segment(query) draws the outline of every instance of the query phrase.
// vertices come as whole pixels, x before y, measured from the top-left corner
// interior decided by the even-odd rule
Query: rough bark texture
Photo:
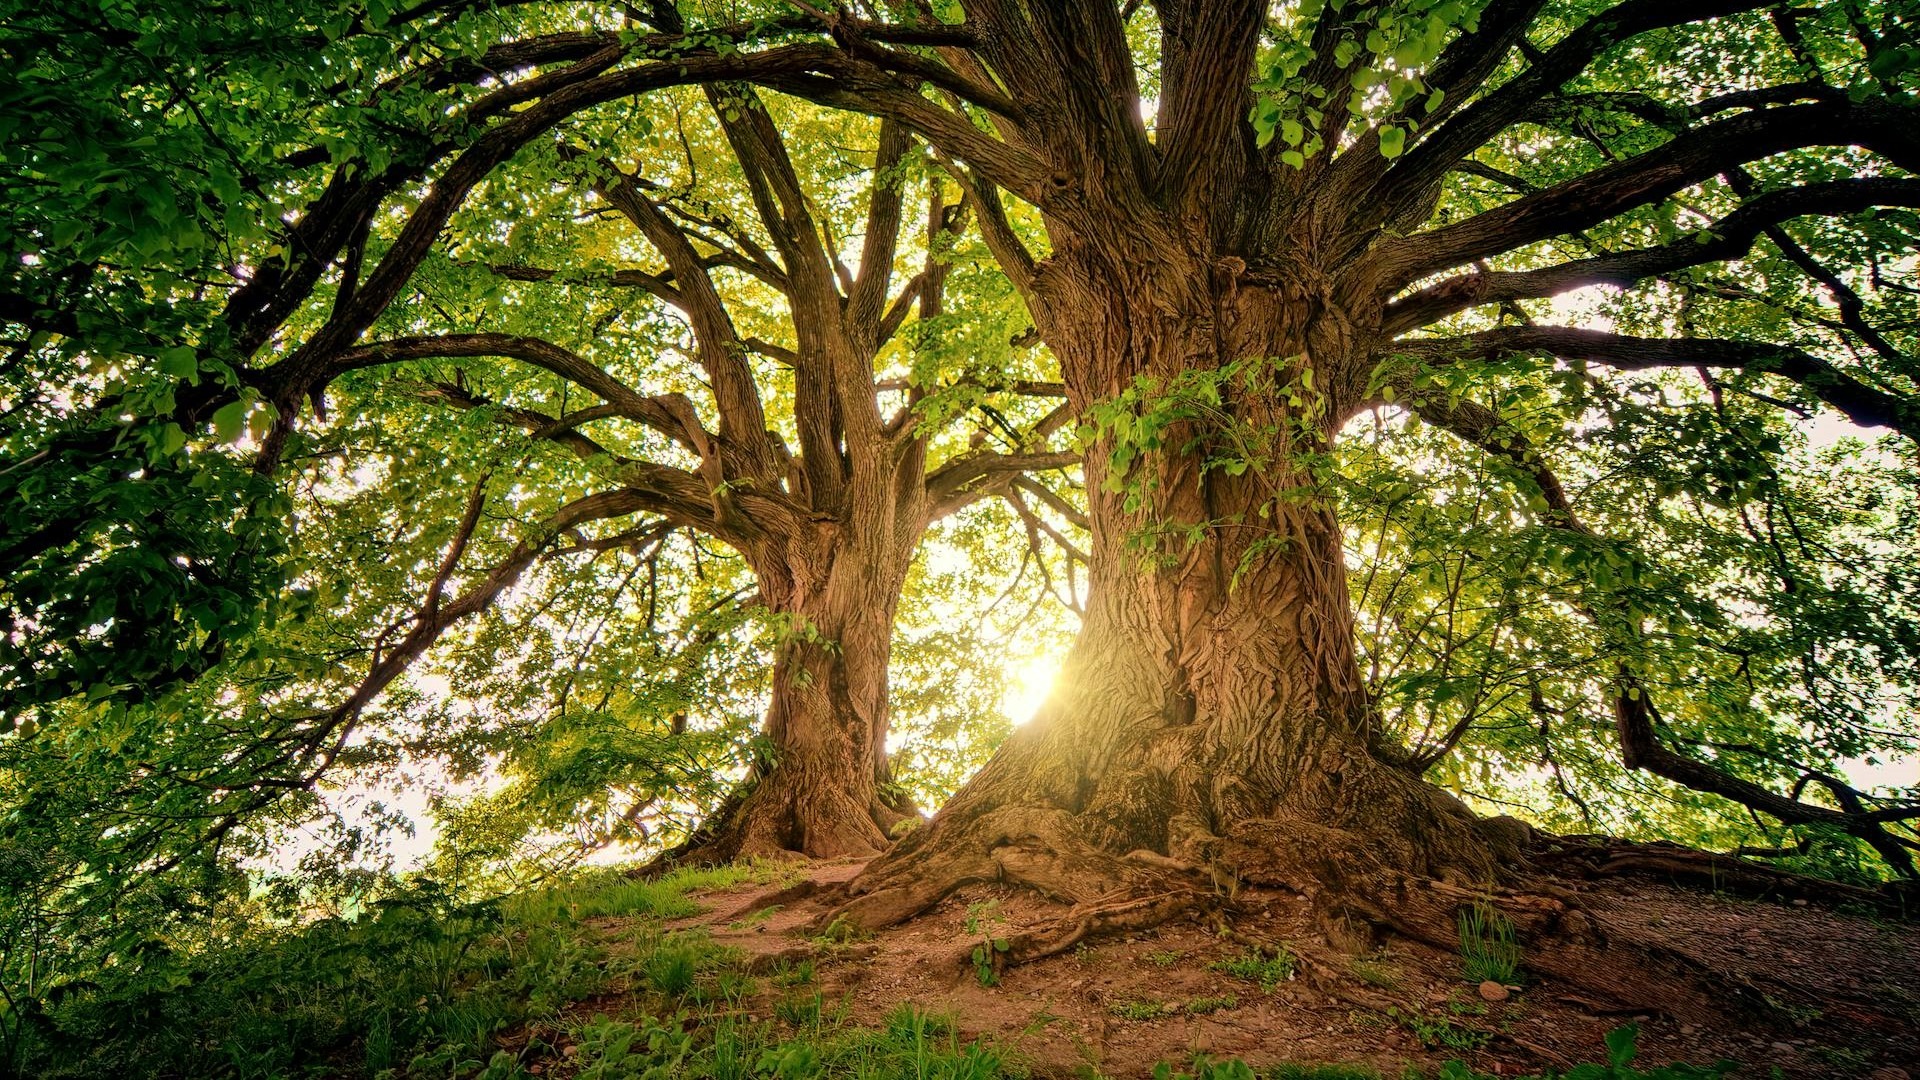
[[[1330,930],[1349,915],[1345,900],[1379,888],[1385,870],[1485,886],[1495,879],[1503,829],[1485,830],[1459,802],[1402,767],[1383,743],[1357,667],[1339,525],[1308,464],[1327,444],[1355,387],[1317,383],[1302,372],[1349,371],[1350,328],[1317,307],[1303,281],[1248,282],[1238,260],[1188,252],[1151,222],[1134,221],[1093,240],[1058,236],[1048,275],[1048,331],[1076,407],[1114,396],[1141,374],[1168,384],[1183,371],[1215,369],[1249,358],[1270,358],[1273,370],[1219,384],[1226,426],[1183,422],[1109,485],[1110,437],[1091,447],[1086,458],[1093,537],[1090,599],[1084,629],[1047,705],[936,818],[858,879],[845,915],[872,925],[907,918],[969,880],[1022,882],[1093,910],[1106,896],[1167,893],[1260,880],[1326,896]],[[1251,453],[1261,461],[1237,476],[1208,459]]]
[[[887,845],[887,830],[903,816],[883,800],[880,787],[887,779],[885,743],[888,728],[887,657],[894,616],[912,546],[895,543],[861,543],[857,531],[846,542],[829,544],[824,567],[766,567],[759,574],[768,607],[789,617],[792,631],[778,647],[772,675],[771,702],[762,731],[776,756],[756,771],[747,788],[681,857],[685,861],[720,862],[742,857],[799,853],[819,858],[874,855]]]
[[[802,96],[890,115],[969,167],[969,196],[987,239],[1059,360],[1069,403],[1076,411],[1218,371],[1217,394],[1148,441],[1114,427],[1085,456],[1094,541],[1085,627],[1052,700],[932,822],[856,878],[842,916],[876,926],[909,917],[968,880],[1019,881],[1078,905],[1060,933],[1022,945],[1044,953],[1100,925],[1137,926],[1242,880],[1271,881],[1317,897],[1335,937],[1351,922],[1393,925],[1415,935],[1450,935],[1449,878],[1484,890],[1517,858],[1527,829],[1513,820],[1478,821],[1382,741],[1355,664],[1339,524],[1313,473],[1336,430],[1406,367],[1404,353],[1496,355],[1513,343],[1472,337],[1419,344],[1404,337],[1456,312],[1557,292],[1586,277],[1623,285],[1740,254],[1758,230],[1787,216],[1910,199],[1907,189],[1803,186],[1768,203],[1756,198],[1722,242],[1636,249],[1519,274],[1491,270],[1486,260],[1571,235],[1794,148],[1853,144],[1902,167],[1917,159],[1907,107],[1794,88],[1720,95],[1661,121],[1664,139],[1542,188],[1516,182],[1510,201],[1457,219],[1436,215],[1449,172],[1475,170],[1474,155],[1535,115],[1599,56],[1639,35],[1739,13],[1757,5],[1631,0],[1598,13],[1542,52],[1527,37],[1542,10],[1537,0],[1493,0],[1425,69],[1430,98],[1313,140],[1255,137],[1256,53],[1270,27],[1270,6],[1249,0],[1167,0],[1153,5],[1158,21],[1152,131],[1144,119],[1131,5],[981,2],[933,65],[875,44],[883,30],[840,26],[864,67],[845,84],[767,79]],[[1640,341],[1537,328],[1518,349],[1641,366],[1706,362],[1774,372],[1875,423],[1906,415],[1862,390],[1856,376],[1781,353],[1702,339],[1649,357]],[[1298,69],[1315,124],[1362,100],[1341,43],[1366,33],[1374,9],[1326,6],[1290,32],[1311,57]],[[1037,208],[1052,252],[1034,259],[1001,208],[997,188]],[[891,93],[907,70],[977,111],[935,108],[924,96]]]

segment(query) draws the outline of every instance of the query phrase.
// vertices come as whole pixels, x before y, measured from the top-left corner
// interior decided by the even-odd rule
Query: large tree
[[[6,492],[24,508],[0,550],[20,567],[9,586],[8,717],[65,721],[106,699],[137,707],[207,673],[276,690],[244,694],[248,719],[214,721],[208,701],[157,709],[150,721],[197,746],[197,725],[223,730],[193,764],[136,767],[136,786],[198,776],[205,845],[334,769],[375,702],[450,630],[485,613],[553,558],[627,550],[653,558],[673,530],[692,530],[740,553],[777,628],[762,760],[688,854],[709,860],[788,850],[822,857],[877,853],[900,812],[888,806],[886,657],[896,609],[920,537],[936,520],[1015,485],[1057,500],[1025,474],[1076,465],[1077,454],[1046,447],[1068,414],[1015,382],[1033,352],[1016,302],[1009,325],[951,346],[941,339],[950,269],[965,253],[971,218],[953,182],[899,122],[816,112],[799,155],[752,86],[710,77],[745,70],[738,43],[794,30],[739,23],[691,35],[669,8],[651,31],[539,32],[571,21],[531,7],[481,26],[459,5],[339,21],[326,12],[257,12],[155,52],[135,16],[60,37],[64,16],[25,21],[17,38],[50,86],[91,71],[128,105],[103,106],[116,128],[71,105],[14,147],[20,187],[42,195],[8,222],[18,258],[4,318],[26,331],[14,347]],[[252,636],[290,585],[276,559],[289,524],[349,546],[363,522],[329,533],[327,497],[290,514],[274,477],[305,490],[373,487],[401,543],[369,557],[419,561],[412,604],[341,581],[336,604],[366,619],[363,646],[319,653],[325,677],[220,669],[288,649]],[[65,159],[90,140],[145,170],[144,206],[119,233],[67,227],[126,217]],[[393,446],[445,456],[440,482],[398,464]],[[522,443],[495,444],[435,408],[513,430]],[[706,82],[626,109],[636,91]],[[356,420],[384,408],[403,434]],[[339,461],[345,473],[292,467],[317,458]],[[62,370],[76,356],[110,375]]]
[[[1050,253],[1036,260],[1006,228],[991,237],[1059,360],[1069,401],[1092,421],[1086,467],[1093,529],[1092,592],[1084,630],[1050,704],[920,833],[865,871],[844,914],[874,924],[911,916],[967,880],[1012,880],[1086,905],[1042,951],[1099,925],[1181,906],[1184,874],[1270,882],[1318,896],[1329,915],[1382,917],[1407,879],[1490,880],[1522,859],[1523,829],[1478,819],[1429,783],[1382,731],[1357,666],[1340,521],[1319,467],[1348,419],[1399,394],[1431,421],[1517,462],[1545,520],[1569,532],[1583,527],[1560,482],[1505,417],[1422,388],[1432,367],[1517,359],[1631,369],[1682,367],[1833,409],[1854,421],[1920,437],[1909,327],[1875,320],[1861,288],[1870,278],[1897,311],[1909,266],[1890,253],[1913,238],[1911,215],[1875,218],[1848,264],[1809,251],[1795,225],[1920,203],[1911,49],[1892,7],[1847,4],[1791,11],[1759,3],[1266,4],[1197,0],[1149,5],[967,3],[962,19],[914,24],[947,37],[935,56],[907,56],[845,16],[828,20],[855,75],[840,83],[775,80],[799,93],[893,116],[975,168],[982,206],[1001,188],[1040,211]],[[1674,329],[1654,337],[1540,324],[1522,303],[1597,284],[1699,292],[1695,270],[1742,258],[1764,240],[1834,299],[1821,339],[1715,338]],[[1864,838],[1905,873],[1913,840],[1887,831],[1920,809],[1866,805],[1844,784],[1831,804],[1768,790],[1663,742],[1660,703],[1632,660],[1640,615],[1605,607],[1589,612],[1619,647],[1611,698],[1622,761],[1791,822],[1820,822]],[[935,85],[944,104],[895,88],[903,78]],[[1109,904],[1118,883],[1131,883],[1145,905]]]
[[[598,495],[607,517],[640,513],[714,537],[742,555],[757,584],[756,601],[781,623],[763,732],[770,752],[736,802],[721,809],[683,856],[713,861],[786,851],[827,858],[878,853],[903,811],[887,805],[887,655],[902,588],[922,535],[931,524],[1037,470],[1076,465],[1077,455],[1045,447],[1066,413],[1048,408],[1038,426],[929,451],[958,416],[929,408],[938,364],[888,380],[885,369],[903,367],[904,349],[880,355],[898,333],[923,334],[943,316],[949,260],[967,219],[941,175],[919,177],[911,137],[894,122],[816,130],[876,140],[857,224],[831,220],[842,208],[808,193],[829,183],[822,174],[804,180],[774,118],[749,88],[709,87],[706,100],[732,152],[746,207],[729,209],[710,177],[728,162],[710,146],[683,161],[673,183],[625,171],[593,151],[561,142],[553,163],[593,190],[593,203],[617,213],[659,257],[661,268],[616,267],[604,274],[607,285],[644,291],[684,318],[704,403],[680,393],[642,394],[610,372],[615,366],[534,334],[485,332],[403,336],[363,343],[336,356],[309,393],[350,369],[428,358],[503,356],[533,364],[599,399],[563,416],[485,399],[461,385],[435,384],[422,392],[457,408],[505,405],[500,417],[598,467],[609,487]],[[770,292],[774,341],[741,331],[727,296]],[[521,282],[593,283],[573,268],[490,262],[490,272]],[[636,422],[667,445],[605,444],[593,429],[618,421]],[[672,137],[689,139],[685,118],[652,147],[617,144],[629,156],[654,157]],[[507,568],[533,560],[539,549],[528,545],[488,577],[495,590],[512,582]],[[846,251],[832,238],[858,228],[859,249]],[[907,253],[918,269],[899,282],[895,267]],[[900,251],[908,222],[917,233],[913,252]],[[602,358],[618,354],[589,339],[583,346]],[[469,258],[487,243],[456,239]],[[535,219],[563,230],[565,212]],[[568,132],[589,133],[592,118],[580,118]],[[476,229],[489,230],[496,218],[480,214]]]
[[[1257,4],[1249,0],[740,6],[724,15],[662,1],[607,16],[505,7],[518,39],[481,46],[486,65],[436,60],[397,80],[470,87],[453,123],[418,146],[392,143],[390,116],[347,159],[221,314],[239,358],[261,352],[327,273],[341,272],[344,297],[270,365],[245,365],[240,381],[277,408],[262,457],[277,456],[299,410],[341,365],[380,358],[364,340],[474,187],[535,140],[599,107],[680,84],[711,85],[793,286],[796,344],[818,350],[827,395],[841,410],[791,476],[748,412],[728,419],[731,359],[706,356],[723,430],[694,432],[667,402],[632,403],[637,418],[719,466],[671,509],[716,526],[769,490],[736,488],[727,473],[817,500],[847,482],[899,478],[873,398],[871,259],[845,275],[813,246],[806,199],[781,172],[767,122],[738,84],[880,119],[882,152],[910,136],[928,145],[1059,364],[1062,395],[1082,421],[1092,543],[1085,628],[1052,701],[930,825],[866,870],[845,914],[872,924],[907,918],[969,880],[1010,879],[1091,906],[1122,888],[1142,899],[1078,913],[1039,952],[1107,920],[1149,919],[1194,901],[1208,879],[1269,881],[1315,895],[1331,918],[1391,919],[1409,881],[1490,879],[1525,862],[1523,826],[1479,819],[1421,775],[1435,748],[1395,745],[1358,667],[1336,477],[1343,427],[1366,411],[1402,406],[1503,465],[1537,527],[1584,554],[1600,550],[1589,513],[1547,452],[1630,424],[1590,370],[1698,372],[1704,393],[1916,433],[1910,249],[1920,154],[1912,97],[1916,50],[1898,5],[1861,1],[1810,8],[1677,0]],[[1600,587],[1572,598],[1612,666],[1601,684],[1621,762],[1784,821],[1826,827],[1868,843],[1896,870],[1911,871],[1913,806],[1878,804],[1826,772],[1774,791],[1720,757],[1669,744],[1684,679],[1656,678],[1645,595]],[[1611,329],[1556,324],[1554,297],[1599,285],[1637,298]],[[1707,468],[1732,514],[1758,482],[1726,459],[1741,451],[1772,461],[1766,442],[1726,439]],[[390,196],[426,179],[371,270],[362,271],[367,224]],[[760,556],[775,580],[841,572],[787,552]],[[72,321],[61,303],[12,304],[30,330],[57,331]],[[176,404],[192,420],[218,419],[224,397],[203,393]],[[673,289],[699,291],[698,250],[670,268]],[[645,189],[602,168],[601,195],[614,204]],[[1546,390],[1550,409],[1500,408],[1507,390]],[[852,502],[780,506],[796,516]],[[787,658],[834,671],[827,653]]]

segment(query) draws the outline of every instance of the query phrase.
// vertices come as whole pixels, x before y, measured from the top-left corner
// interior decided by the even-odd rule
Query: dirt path
[[[805,936],[804,928],[827,909],[819,894],[857,874],[860,863],[832,862],[803,865],[798,886],[753,885],[702,895],[707,913],[668,924],[673,929],[699,928],[748,956],[753,970],[772,975],[744,1006],[755,1018],[772,1018],[780,998],[819,989],[830,1012],[841,1001],[854,1022],[875,1023],[903,1002],[951,1015],[963,1039],[984,1035],[1020,1054],[1038,1077],[1079,1077],[1089,1065],[1114,1078],[1146,1077],[1155,1061],[1203,1052],[1260,1065],[1280,1062],[1365,1064],[1393,1077],[1409,1062],[1431,1066],[1456,1057],[1494,1075],[1516,1075],[1605,1058],[1605,1032],[1631,1021],[1640,1027],[1640,1063],[1740,1061],[1738,1076],[1766,1077],[1775,1065],[1785,1077],[1901,1079],[1900,1068],[1920,1077],[1920,926],[1796,901],[1790,904],[1717,896],[1644,879],[1579,884],[1584,906],[1600,925],[1656,927],[1726,983],[1714,1009],[1680,1017],[1647,1010],[1633,1001],[1597,1001],[1530,976],[1505,1001],[1490,1001],[1462,978],[1457,954],[1401,941],[1360,959],[1332,958],[1338,980],[1284,979],[1267,988],[1217,968],[1247,951],[1195,920],[1145,934],[1090,942],[1077,951],[1008,970],[991,986],[981,985],[971,950],[1061,911],[1032,895],[986,885],[955,896],[922,918],[870,939],[838,942]],[[1235,925],[1266,939],[1312,941],[1303,904],[1289,894],[1242,893]],[[616,919],[601,928],[616,938],[625,928]],[[814,981],[799,981],[809,963]]]

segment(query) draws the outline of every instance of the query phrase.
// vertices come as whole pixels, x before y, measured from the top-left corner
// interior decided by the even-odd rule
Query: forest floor
[[[1739,898],[1642,878],[1580,883],[1584,910],[1602,926],[1656,927],[1689,959],[1725,982],[1713,1005],[1678,1015],[1635,1001],[1602,1001],[1526,971],[1525,942],[1512,988],[1467,982],[1459,955],[1401,940],[1344,963],[1352,992],[1328,983],[1324,958],[1315,979],[1302,978],[1294,959],[1251,952],[1197,918],[1138,935],[1089,941],[1074,951],[998,972],[980,963],[999,938],[1062,913],[1034,894],[990,885],[966,890],[904,926],[873,936],[807,933],[828,908],[831,887],[858,874],[860,863],[798,864],[778,874],[691,895],[703,912],[670,920],[607,916],[582,921],[614,957],[631,941],[657,944],[662,933],[709,940],[749,973],[730,1004],[741,1022],[886,1026],[905,1003],[945,1020],[960,1041],[979,1039],[1035,1077],[1145,1077],[1163,1060],[1184,1068],[1196,1055],[1240,1059],[1261,1070],[1279,1063],[1334,1065],[1332,1070],[1283,1074],[1348,1077],[1430,1075],[1453,1059],[1488,1077],[1551,1074],[1608,1057],[1606,1034],[1630,1023],[1638,1029],[1638,1064],[1739,1062],[1732,1077],[1920,1078],[1920,925],[1803,900],[1774,901]],[[1313,940],[1304,903],[1288,893],[1243,893],[1235,898],[1239,924],[1268,940]],[[572,1007],[573,1020],[630,1006],[616,992]],[[1647,1001],[1671,1000],[1649,985]],[[563,1057],[548,1074],[570,1072]]]

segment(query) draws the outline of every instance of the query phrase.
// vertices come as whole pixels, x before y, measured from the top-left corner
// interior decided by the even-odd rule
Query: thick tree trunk
[[[1345,344],[1344,328],[1317,308],[1299,282],[1249,283],[1231,262],[1169,261],[1167,245],[1066,265],[1077,288],[1050,307],[1048,334],[1077,407],[1113,398],[1143,373],[1169,388],[1185,371],[1237,369],[1215,382],[1220,403],[1195,410],[1139,453],[1127,474],[1108,485],[1109,438],[1088,450],[1087,476],[1094,537],[1089,614],[1052,699],[925,829],[866,870],[842,914],[872,926],[908,918],[967,881],[1007,879],[1085,906],[1122,894],[1168,894],[1204,882],[1263,881],[1319,896],[1336,924],[1384,871],[1488,883],[1496,873],[1496,844],[1459,802],[1398,765],[1395,750],[1383,744],[1357,667],[1341,538],[1332,502],[1314,479],[1315,456],[1326,450],[1347,387],[1314,384],[1307,370]],[[1056,251],[1054,274],[1074,253]]]
[[[763,734],[771,750],[744,785],[683,848],[670,855],[674,862],[722,862],[743,857],[798,854],[816,858],[872,856],[888,845],[888,830],[904,816],[888,802],[883,788],[888,778],[885,744],[889,725],[887,669],[893,623],[912,547],[891,541],[892,529],[851,531],[827,525],[809,542],[769,543],[754,554],[765,604],[787,618],[784,639],[777,645]]]

